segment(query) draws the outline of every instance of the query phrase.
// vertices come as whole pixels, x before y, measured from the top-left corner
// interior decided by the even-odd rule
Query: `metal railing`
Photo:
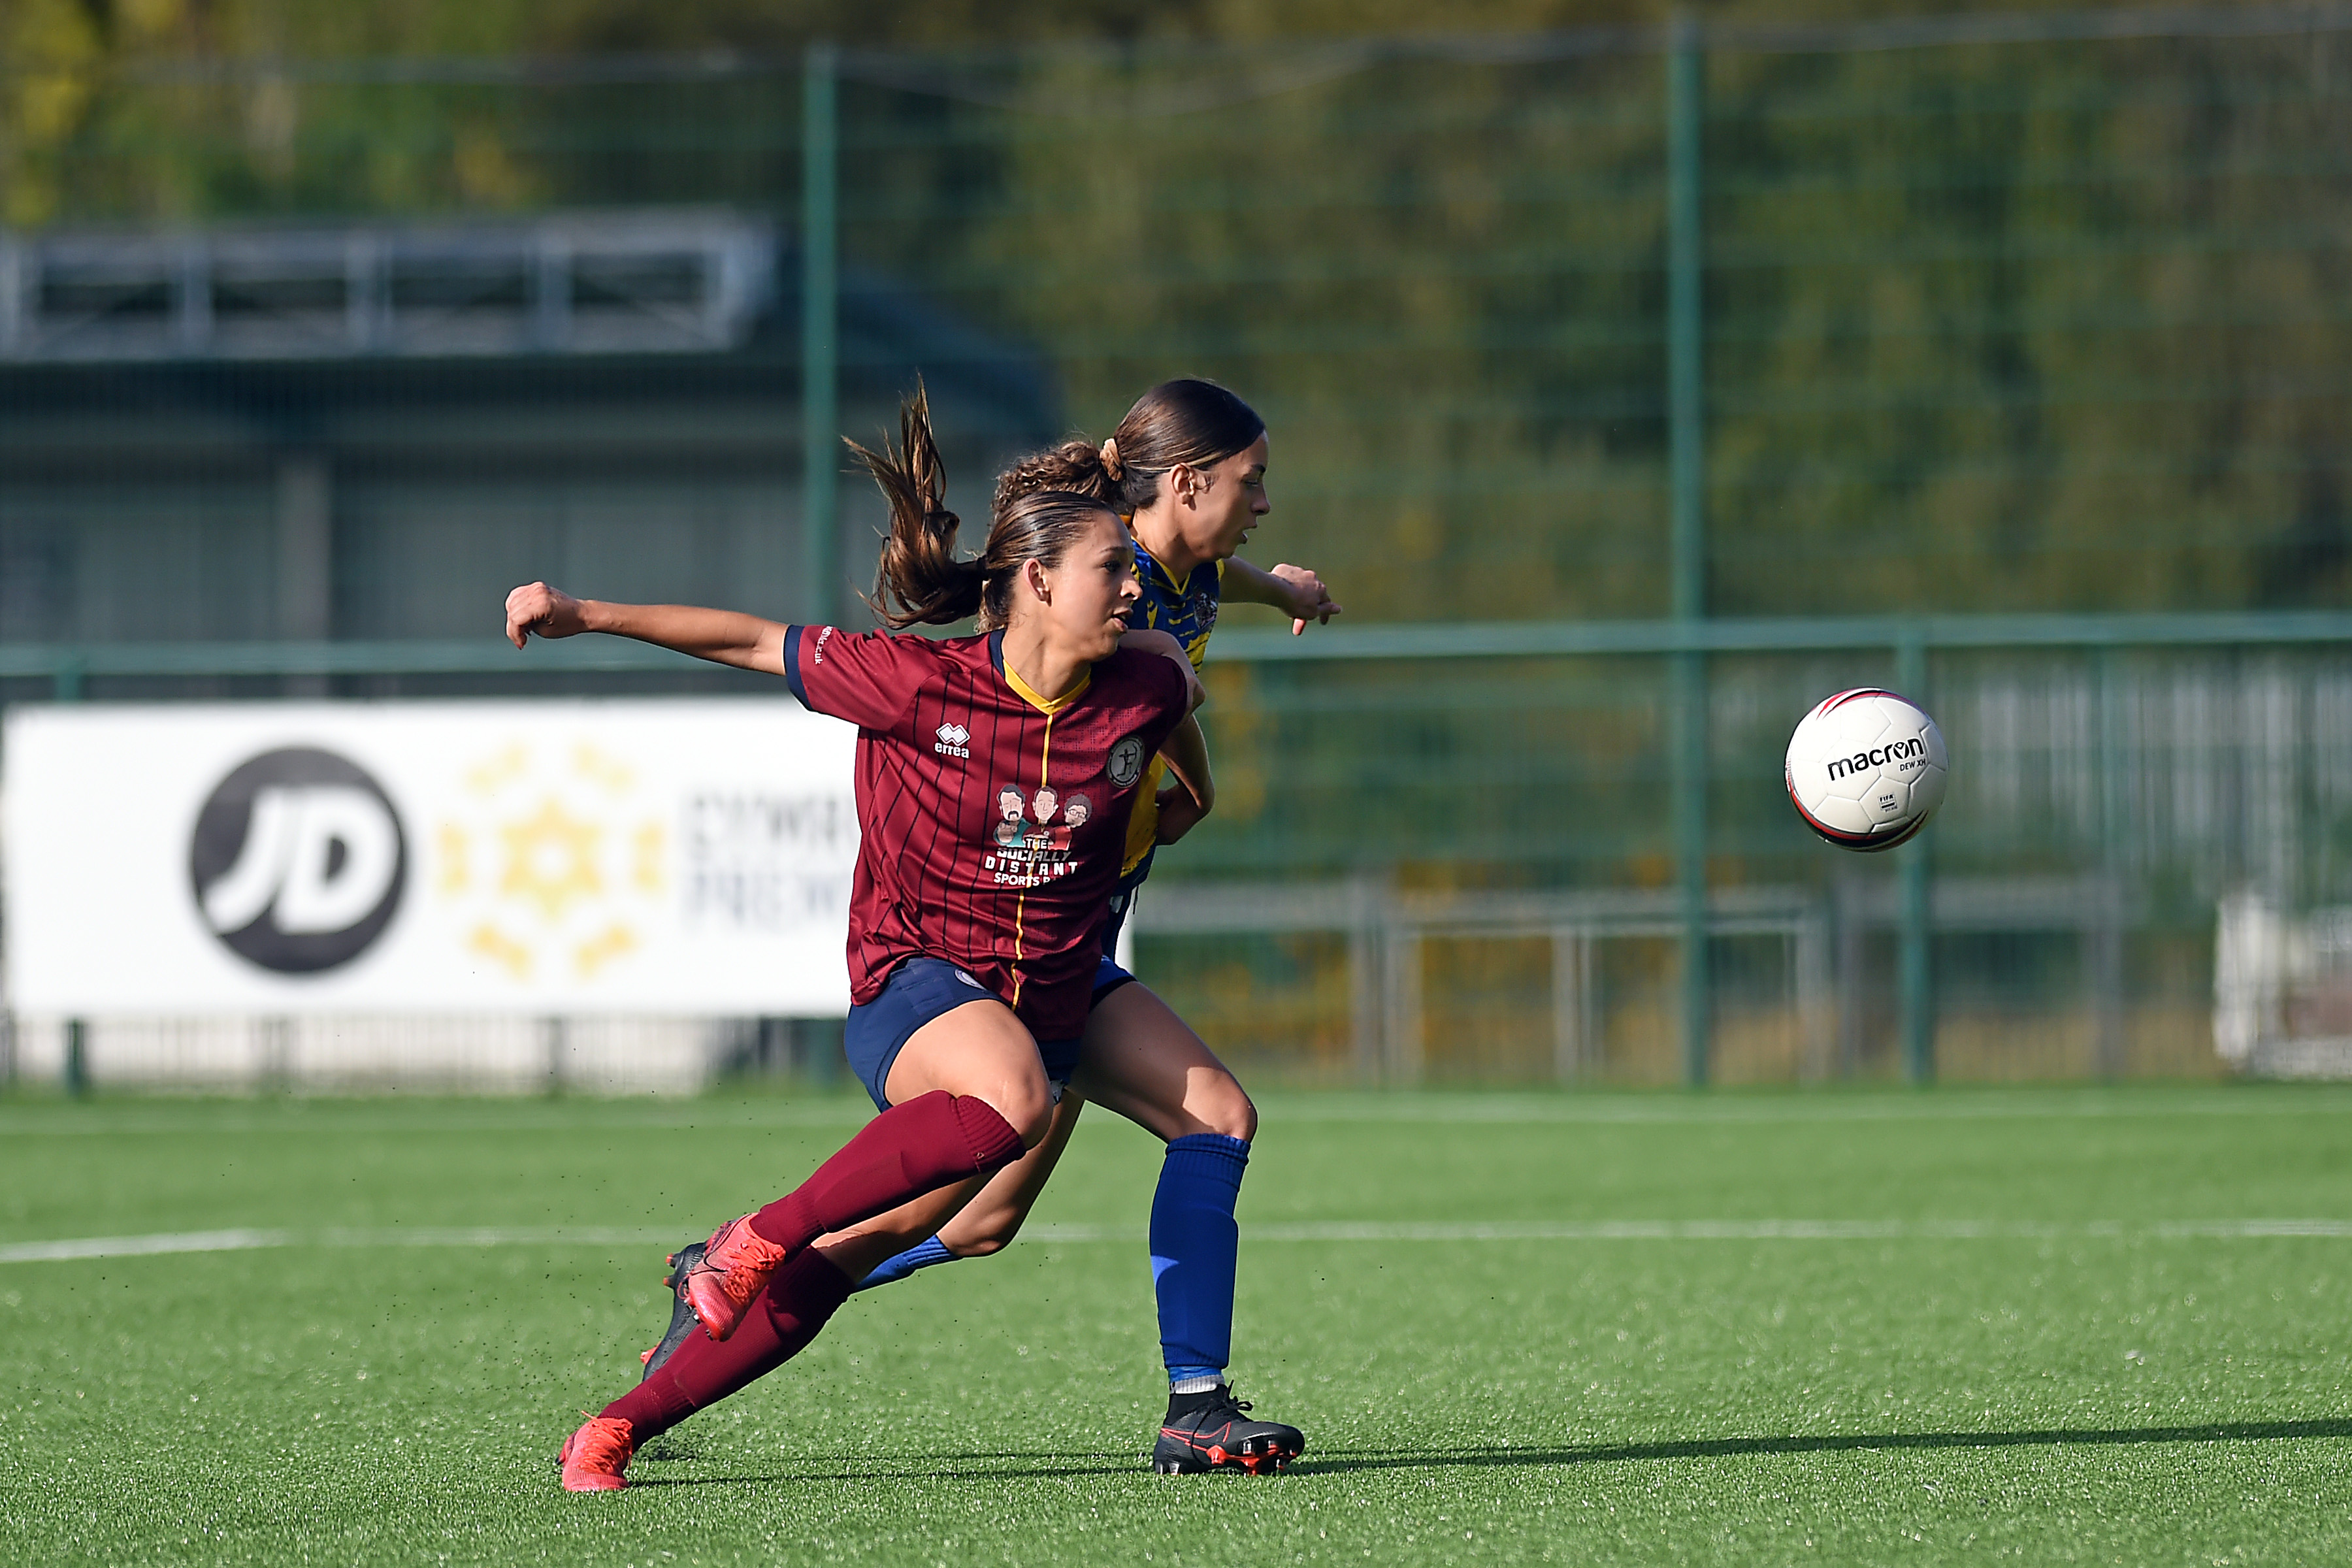
[[[1411,665],[1430,662],[1648,656],[1692,662],[1740,655],[1874,649],[1893,658],[1900,679],[1933,705],[1933,655],[1979,650],[2073,650],[2097,658],[2129,649],[2352,647],[2352,612],[2243,613],[2220,615],[1895,616],[1879,618],[1668,620],[1321,627],[1295,638],[1281,630],[1233,627],[1214,646],[1221,665]],[[655,647],[609,638],[535,647],[528,658],[493,640],[463,643],[119,644],[73,647],[0,645],[0,679],[45,680],[51,700],[89,700],[94,679],[407,675],[546,678],[591,681],[618,672],[686,671],[696,662]],[[1684,1076],[1702,1084],[1707,1078],[1714,1004],[1706,983],[1707,942],[1730,929],[1723,925],[1723,889],[1710,889],[1705,710],[1685,710],[1672,728],[1701,741],[1695,756],[1677,745],[1673,832],[1675,894],[1628,893],[1641,908],[1636,923],[1648,932],[1671,910],[1684,957],[1681,997]],[[1900,868],[1892,922],[1898,935],[1899,1016],[1905,1072],[1916,1082],[1934,1077],[1935,994],[1932,940],[1940,922],[1934,873],[1936,830],[1892,855]],[[1314,908],[1281,928],[1385,931],[1367,953],[1467,922],[1490,924],[1500,916],[1454,900],[1449,912],[1410,894],[1373,913],[1366,883],[1307,900]],[[2094,931],[2101,1060],[2118,1057],[2119,930],[2114,897],[2089,899],[2079,917],[2058,922]],[[1413,1016],[1418,1009],[1387,992],[1413,971],[1396,954],[1358,965],[1363,994],[1389,996],[1378,1008],[1360,997],[1357,1026],[1362,1039],[1407,1037],[1416,1026],[1362,1020]],[[1601,930],[1605,897],[1557,895],[1528,931]],[[1144,928],[1191,931],[1184,898],[1219,909],[1216,894],[1182,894],[1173,910],[1157,902]],[[1671,687],[1677,703],[1704,703],[1704,680]],[[2102,757],[2111,794],[2125,766],[2119,754]],[[1286,895],[1265,892],[1256,920],[1269,919]],[[1400,1072],[1404,1058],[1363,1047]],[[2106,832],[2106,857],[2116,855],[2116,835]],[[2120,886],[2112,864],[2101,887]]]

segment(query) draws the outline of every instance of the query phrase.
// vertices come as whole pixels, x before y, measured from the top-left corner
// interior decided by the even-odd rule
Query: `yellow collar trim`
[[[1012,689],[1027,703],[1048,716],[1055,715],[1077,700],[1089,688],[1091,678],[1091,667],[1082,670],[1077,681],[1066,691],[1058,697],[1047,698],[1038,693],[1020,677],[1008,661],[1003,667],[1003,674]]]

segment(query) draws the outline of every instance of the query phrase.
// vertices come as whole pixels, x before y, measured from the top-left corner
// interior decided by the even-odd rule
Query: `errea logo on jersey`
[[[970,735],[967,728],[960,724],[943,723],[935,731],[937,741],[934,750],[938,754],[967,759],[970,755],[968,745]]]

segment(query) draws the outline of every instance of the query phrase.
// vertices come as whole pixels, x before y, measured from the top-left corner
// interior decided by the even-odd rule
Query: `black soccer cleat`
[[[693,1266],[700,1261],[707,1245],[698,1240],[667,1258],[673,1271],[662,1280],[673,1294],[673,1313],[664,1336],[656,1345],[640,1354],[646,1368],[641,1382],[665,1363],[699,1322],[688,1300],[683,1283]]]
[[[1159,1474],[1192,1474],[1229,1468],[1254,1474],[1280,1474],[1302,1452],[1306,1442],[1300,1430],[1286,1425],[1246,1419],[1251,1404],[1234,1399],[1230,1385],[1222,1384],[1209,1393],[1171,1395],[1168,1418],[1160,1430],[1151,1467]]]

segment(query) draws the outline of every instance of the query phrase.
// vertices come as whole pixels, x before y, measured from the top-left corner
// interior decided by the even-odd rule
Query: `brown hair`
[[[894,449],[886,434],[880,453],[845,438],[845,443],[870,473],[890,507],[889,527],[883,542],[874,591],[866,601],[882,621],[897,630],[920,624],[945,625],[976,615],[982,632],[1003,626],[1009,617],[1013,581],[1027,560],[1055,567],[1099,514],[1112,510],[1099,495],[1044,488],[1007,498],[1001,489],[987,540],[978,559],[958,559],[954,549],[961,519],[944,505],[945,476],[929,424],[927,392],[919,381],[913,396],[902,404],[900,438]]]
[[[1109,439],[1097,447],[1081,437],[1024,458],[1000,478],[995,499],[1000,510],[1014,497],[1050,489],[1091,495],[1128,516],[1156,500],[1160,477],[1181,464],[1202,468],[1246,449],[1266,431],[1265,422],[1246,403],[1223,385],[1202,378],[1178,378],[1151,388],[1131,406]]]

